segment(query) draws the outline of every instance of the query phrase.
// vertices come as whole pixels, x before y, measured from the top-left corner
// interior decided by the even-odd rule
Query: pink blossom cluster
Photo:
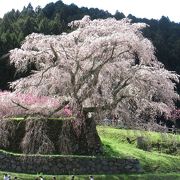
[[[72,115],[72,110],[70,106],[68,105],[66,105],[63,110],[64,115],[68,116],[72,116],[73,114]]]
[[[45,96],[36,96],[32,94],[10,93],[12,92],[5,91],[1,91],[3,92],[0,92],[0,104],[1,102],[0,110],[0,117],[8,117],[21,116],[29,114],[34,114],[39,113],[43,115],[46,115],[55,109],[60,105],[60,102],[56,99],[51,97]],[[70,107],[71,106],[66,105],[62,110],[57,113],[56,114],[56,115],[63,116],[72,116],[72,111]]]
[[[32,94],[23,94],[19,93],[17,94],[16,95],[15,100],[19,101],[20,99],[21,101],[21,102],[26,104],[27,105],[38,105],[45,106],[43,105],[49,106],[49,105],[53,107],[56,107],[59,103],[55,98],[51,98],[46,96],[38,96],[40,97],[35,96]]]

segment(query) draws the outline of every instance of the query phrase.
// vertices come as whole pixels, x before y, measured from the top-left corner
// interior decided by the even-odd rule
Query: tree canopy
[[[109,111],[120,116],[127,123],[138,124],[152,120],[152,123],[158,113],[170,113],[170,108],[174,108],[174,101],[179,97],[174,90],[175,84],[178,80],[178,76],[174,73],[166,70],[162,64],[158,62],[154,54],[154,47],[148,39],[143,37],[141,29],[147,26],[143,23],[133,23],[128,19],[117,20],[112,18],[104,19],[90,20],[90,16],[86,16],[81,20],[74,21],[69,24],[74,30],[69,33],[63,33],[60,35],[46,35],[34,33],[26,37],[21,47],[10,51],[10,62],[14,64],[18,72],[24,72],[28,70],[32,70],[29,76],[19,79],[11,83],[11,88],[15,90],[13,93],[29,93],[38,96],[57,96],[61,103],[68,101],[70,106],[75,111],[81,111],[85,108],[94,107],[102,111]]]

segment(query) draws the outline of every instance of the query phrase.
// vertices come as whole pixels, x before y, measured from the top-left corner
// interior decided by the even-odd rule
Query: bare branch
[[[50,46],[50,47],[54,55],[54,58],[53,61],[54,59],[53,63],[55,63],[58,59],[58,55],[53,46],[52,45],[51,43]]]
[[[11,99],[12,103],[13,103],[22,108],[25,110],[29,110],[29,109],[21,104],[16,102],[12,100]]]
[[[53,65],[51,66],[50,66],[42,72],[41,78],[40,79],[38,83],[32,86],[39,86],[41,83],[43,79],[45,73],[50,69],[56,66]]]
[[[64,47],[61,43],[60,45],[62,48],[65,54],[67,61],[69,58],[69,56]]]
[[[39,86],[41,83],[43,79],[45,73],[50,69],[56,66],[55,63],[56,61],[57,63],[58,58],[58,54],[57,53],[52,45],[51,43],[50,47],[54,55],[53,63],[54,64],[50,66],[43,71],[39,82],[35,85],[32,86]]]
[[[8,58],[9,60],[10,53],[8,53],[0,57],[0,61],[7,61]]]
[[[48,118],[52,116],[59,111],[65,107],[69,102],[70,101],[64,101],[63,103],[58,106],[55,110],[49,113]]]

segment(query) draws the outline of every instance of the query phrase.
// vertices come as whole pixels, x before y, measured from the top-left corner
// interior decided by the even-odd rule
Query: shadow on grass
[[[104,144],[103,145],[103,154],[104,156],[115,157],[113,156],[118,157],[119,156],[119,152],[114,150],[113,149],[110,145]]]

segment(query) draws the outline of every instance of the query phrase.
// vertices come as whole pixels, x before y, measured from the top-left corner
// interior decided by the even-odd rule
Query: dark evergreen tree
[[[125,16],[122,12],[116,11],[114,17],[118,20],[125,18]]]

